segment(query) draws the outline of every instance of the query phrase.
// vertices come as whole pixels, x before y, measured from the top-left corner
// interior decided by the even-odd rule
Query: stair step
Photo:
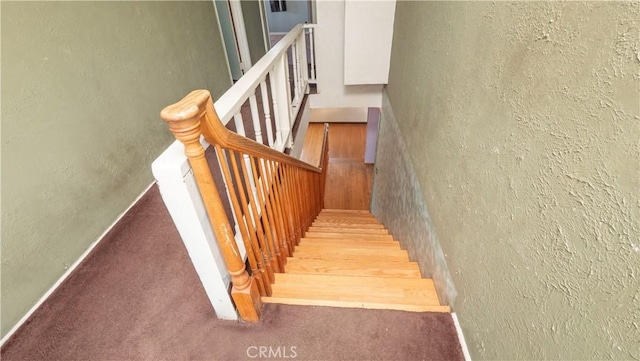
[[[348,234],[336,232],[314,232],[306,232],[304,237],[309,238],[335,238],[339,239],[348,238],[352,240],[372,240],[395,241],[391,235],[373,234]]]
[[[405,250],[397,249],[386,249],[382,250],[379,248],[354,248],[326,246],[308,246],[301,244],[294,249],[293,258],[307,258],[331,260],[349,260],[361,262],[373,262],[385,260],[388,261],[400,261],[409,262],[408,254]]]
[[[372,239],[369,237],[360,237],[357,235],[350,234],[340,235],[340,238],[332,238],[322,237],[302,237],[301,241],[306,239],[309,240],[327,241],[344,242],[351,242],[361,244],[390,244],[399,245],[400,243],[392,239],[392,236],[387,237],[382,239],[374,239],[380,237],[375,237]]]
[[[410,261],[406,250],[402,250],[383,225],[368,210],[350,210],[326,209],[321,211],[294,250],[292,257],[287,257],[284,273],[276,273],[271,297],[263,297],[262,302],[269,303],[398,310],[422,312],[450,312],[450,307],[440,305],[432,279],[422,279],[417,263]]]
[[[376,234],[389,235],[388,231],[385,229],[356,228],[327,227],[323,227],[311,226],[307,232],[322,232],[339,233],[352,234],[350,233],[361,234]]]
[[[382,224],[374,223],[359,223],[361,224],[331,222],[319,221],[315,221],[311,226],[318,227],[328,227],[351,228],[356,228],[379,229],[385,229]]]
[[[417,263],[413,262],[385,262],[367,263],[363,264],[357,262],[341,260],[334,260],[330,261],[318,259],[300,259],[288,256],[285,268],[285,273],[308,274],[323,274],[334,275],[357,276],[397,277],[406,278],[420,278],[421,276]]]
[[[314,222],[336,224],[370,224],[383,225],[375,219],[370,217],[366,218],[347,217],[335,216],[337,217],[323,216],[319,216],[315,218]]]
[[[371,214],[369,210],[362,210],[342,209],[322,209],[320,213],[343,214]]]
[[[326,213],[320,212],[317,217],[339,218],[344,218],[371,219],[375,219],[375,218],[372,214],[368,213]]]
[[[277,273],[275,277],[275,282],[272,286],[272,297],[263,297],[263,302],[269,303],[274,302],[292,304],[317,305],[341,307],[380,309],[387,309],[422,312],[426,311],[449,312],[449,308],[440,306],[432,280],[417,278],[398,278],[355,276],[347,276]]]
[[[305,238],[301,238],[300,245],[309,246],[322,246],[331,247],[354,248],[362,248],[379,249],[382,253],[387,249],[401,249],[400,244],[395,241],[362,241],[346,239],[318,238]]]

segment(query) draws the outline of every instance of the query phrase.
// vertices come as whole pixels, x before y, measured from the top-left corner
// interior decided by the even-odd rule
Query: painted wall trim
[[[144,189],[129,206],[126,210],[122,212],[106,230],[92,243],[89,246],[86,250],[65,272],[52,286],[29,310],[11,329],[0,341],[0,348],[4,345],[6,341],[10,339],[13,335],[31,316],[66,280],[77,268],[91,253],[95,248],[104,238],[121,220],[148,192],[156,183],[155,180]]]
[[[243,73],[245,73],[252,67],[253,63],[251,57],[242,9],[240,0],[229,0],[229,3],[234,24],[236,35],[237,45],[239,49],[241,60]]]
[[[231,65],[229,59],[229,55],[227,51],[225,43],[221,24],[220,17],[215,0],[212,0],[214,4],[214,6],[213,7],[218,24],[218,29],[220,36],[220,38],[224,55],[226,62],[229,75],[230,79],[234,80],[233,79],[233,75],[231,69]]]
[[[469,352],[466,341],[463,334],[459,321],[455,312],[454,311],[451,315],[455,325],[456,331],[461,348],[462,349],[465,361],[471,361],[470,353]]]

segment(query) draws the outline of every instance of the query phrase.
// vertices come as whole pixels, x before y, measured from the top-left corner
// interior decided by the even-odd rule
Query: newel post
[[[198,90],[192,92],[180,101],[163,109],[160,116],[168,125],[177,140],[184,144],[185,154],[189,160],[211,224],[233,284],[231,294],[240,315],[244,321],[258,322],[260,316],[261,304],[259,292],[254,278],[249,276],[246,270],[234,237],[232,228],[228,220],[210,170],[205,157],[205,151],[200,142],[200,137],[202,133],[202,122],[208,119],[219,120],[212,105],[206,104],[211,101],[210,93],[205,90]],[[207,114],[207,110],[215,114]]]

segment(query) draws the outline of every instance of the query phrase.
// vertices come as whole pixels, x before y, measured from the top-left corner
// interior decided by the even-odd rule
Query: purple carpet
[[[106,237],[80,266],[13,336],[1,350],[2,361],[19,360],[242,360],[279,359],[324,360],[463,360],[454,325],[449,314],[277,305],[264,305],[262,322],[255,324],[217,320],[177,232],[161,200],[158,190],[155,185]]]

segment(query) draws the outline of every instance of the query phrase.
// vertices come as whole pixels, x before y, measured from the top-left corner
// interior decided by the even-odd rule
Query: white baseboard
[[[453,319],[458,337],[463,353],[465,361],[471,361],[470,353],[469,352],[463,333],[456,314],[454,311],[451,315]]]
[[[29,310],[11,329],[0,341],[0,347],[2,347],[5,343],[29,318],[74,271],[86,258],[105,236],[128,212],[151,188],[156,182],[154,181],[140,194],[139,194],[132,204],[123,212],[115,220],[87,249],[65,272],[43,296]]]

